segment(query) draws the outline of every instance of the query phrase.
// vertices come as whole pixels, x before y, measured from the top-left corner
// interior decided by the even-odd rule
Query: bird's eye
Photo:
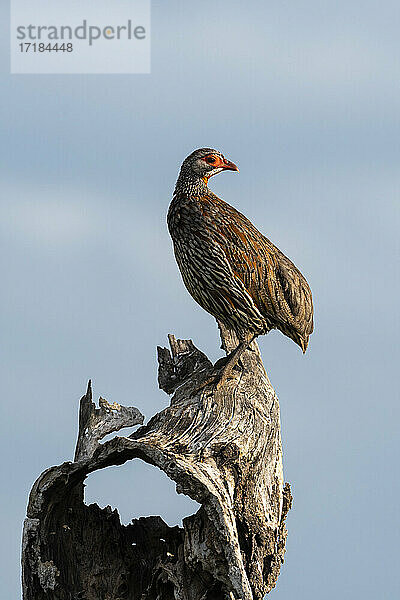
[[[206,162],[210,164],[214,164],[216,160],[215,157],[210,156],[205,158]]]

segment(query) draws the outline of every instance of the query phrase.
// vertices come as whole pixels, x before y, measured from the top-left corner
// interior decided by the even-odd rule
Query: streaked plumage
[[[175,255],[184,282],[190,294],[203,308],[228,327],[236,331],[240,340],[246,340],[251,335],[265,334],[270,330],[276,328],[297,343],[305,353],[313,326],[313,308],[311,292],[306,280],[294,264],[241,213],[211,192],[207,185],[209,177],[223,170],[237,170],[236,166],[227,160],[216,150],[205,148],[193,152],[183,163],[168,214],[168,227],[173,240]]]

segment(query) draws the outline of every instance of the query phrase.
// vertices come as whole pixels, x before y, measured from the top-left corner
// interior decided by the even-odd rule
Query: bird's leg
[[[248,335],[239,342],[238,346],[225,357],[218,360],[214,365],[213,371],[209,377],[193,389],[192,394],[193,395],[204,389],[208,385],[212,384],[218,387],[224,384],[231,374],[235,366],[238,362],[244,352],[256,338],[257,334],[253,335]]]
[[[252,336],[248,336],[243,340],[241,340],[237,347],[233,351],[229,353],[227,357],[220,359],[215,363],[214,368],[215,369],[221,368],[220,373],[217,375],[215,383],[219,386],[224,384],[231,374],[235,366],[239,361],[242,355],[248,348],[257,336],[253,334]]]

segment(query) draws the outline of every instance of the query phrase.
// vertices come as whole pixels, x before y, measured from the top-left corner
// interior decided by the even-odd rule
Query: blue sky
[[[0,124],[2,132],[0,150],[1,321],[2,467],[2,584],[4,598],[19,598],[20,533],[29,490],[36,477],[47,467],[72,458],[76,436],[78,402],[91,376],[96,396],[138,407],[148,418],[168,404],[168,397],[157,389],[155,348],[171,333],[190,338],[214,360],[220,353],[215,322],[187,295],[175,264],[164,220],[180,163],[197,146],[215,147],[240,166],[240,174],[225,173],[212,181],[213,190],[245,214],[300,267],[310,282],[315,298],[316,327],[305,358],[292,342],[276,331],[259,341],[264,363],[281,401],[285,477],[292,485],[295,501],[288,518],[289,535],[286,558],[274,597],[281,600],[391,599],[399,595],[398,436],[399,401],[394,376],[398,369],[398,249],[400,53],[399,4],[394,2],[237,2],[204,0],[198,4],[152,1],[152,75],[66,76],[9,76],[6,13],[2,8]],[[175,494],[173,485],[160,471],[136,462],[91,475],[87,482],[86,500],[118,508],[124,522],[135,516],[158,513],[172,526],[196,508],[193,502]]]

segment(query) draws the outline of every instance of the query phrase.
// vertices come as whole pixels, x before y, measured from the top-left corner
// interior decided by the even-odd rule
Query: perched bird
[[[193,151],[183,162],[168,213],[167,222],[173,242],[175,256],[186,288],[200,306],[237,334],[240,343],[227,362],[227,367],[231,369],[252,340],[259,335],[266,334],[272,329],[277,329],[290,338],[305,352],[313,329],[313,307],[311,290],[306,280],[294,264],[241,213],[218,197],[208,187],[208,179],[225,170],[238,171],[237,166],[225,158],[221,152],[207,147]]]

